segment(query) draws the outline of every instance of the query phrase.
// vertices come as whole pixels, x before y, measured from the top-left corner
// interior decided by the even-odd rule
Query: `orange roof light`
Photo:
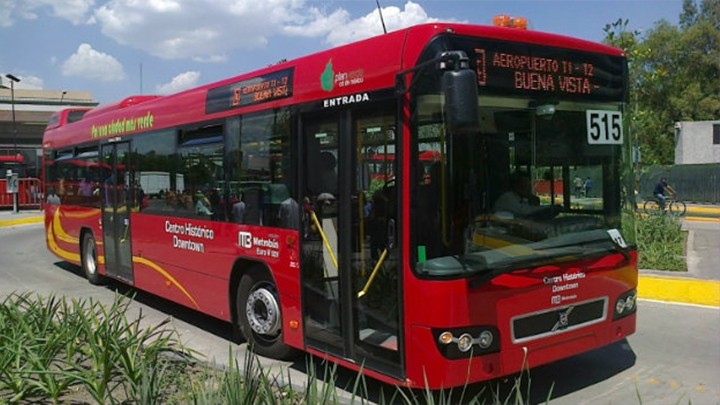
[[[514,18],[513,19],[513,27],[517,29],[526,30],[527,30],[528,21],[527,18],[523,17],[516,17]]]
[[[527,18],[523,17],[510,17],[512,16],[501,14],[503,15],[497,15],[493,17],[493,26],[499,27],[514,28],[523,30],[527,30],[528,22]]]
[[[508,15],[497,15],[493,17],[493,26],[500,27],[507,27],[507,28],[511,27],[511,17]]]

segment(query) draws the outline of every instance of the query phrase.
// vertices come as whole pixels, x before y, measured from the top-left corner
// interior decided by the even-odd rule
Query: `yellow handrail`
[[[323,231],[321,226],[314,211],[311,211],[311,217],[320,235],[334,265],[336,270],[338,268],[338,264],[334,254],[332,250],[325,234]]]
[[[382,254],[375,266],[370,276],[363,289],[357,294],[357,298],[363,297],[367,292],[375,277],[386,257],[389,252],[385,248]]]

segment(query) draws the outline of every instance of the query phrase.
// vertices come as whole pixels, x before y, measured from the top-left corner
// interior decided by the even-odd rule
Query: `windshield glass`
[[[411,235],[416,273],[424,276],[453,277],[572,260],[620,251],[626,246],[624,241],[618,242],[621,206],[621,168],[623,144],[622,118],[624,93],[620,92],[617,100],[583,97],[553,90],[562,79],[556,73],[521,75],[525,68],[514,68],[518,82],[511,83],[508,91],[490,91],[479,84],[480,129],[474,132],[451,133],[444,124],[439,82],[441,71],[422,72],[413,89],[413,133],[411,207]],[[435,48],[464,49],[469,55],[475,50],[473,40],[437,42]],[[572,60],[561,55],[546,60],[547,67],[554,60]],[[546,86],[538,91],[526,91],[528,86]],[[576,75],[578,85],[582,85],[583,73]],[[591,79],[585,85],[597,87]],[[624,82],[622,69],[619,78]]]

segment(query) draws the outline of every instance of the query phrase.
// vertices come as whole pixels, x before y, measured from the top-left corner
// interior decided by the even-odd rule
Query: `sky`
[[[63,91],[87,91],[101,104],[110,103],[135,94],[169,94],[265,67],[284,59],[291,59],[383,33],[375,0],[29,0],[0,0],[0,74],[10,73],[22,81],[15,87]],[[646,32],[662,19],[676,25],[682,8],[681,0],[379,0],[387,30],[391,31],[426,22],[447,21],[488,25],[497,14],[525,17],[529,20],[529,29],[567,35],[598,42],[604,38],[604,26],[621,18],[629,20],[629,29]]]

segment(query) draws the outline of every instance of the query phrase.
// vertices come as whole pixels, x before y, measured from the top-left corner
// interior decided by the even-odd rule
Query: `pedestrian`
[[[579,197],[582,195],[583,185],[584,184],[582,179],[580,176],[576,175],[573,181],[575,193],[576,196]]]
[[[585,197],[590,197],[592,188],[593,188],[593,183],[590,177],[588,176],[585,181],[583,186],[584,190]]]

